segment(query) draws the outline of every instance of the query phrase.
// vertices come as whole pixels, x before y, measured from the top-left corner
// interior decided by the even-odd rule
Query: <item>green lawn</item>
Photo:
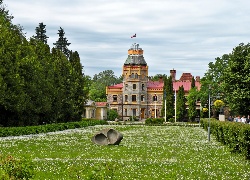
[[[121,180],[143,179],[147,180],[152,179],[214,179],[224,179],[228,180],[233,179],[250,180],[250,164],[240,155],[230,153],[228,148],[215,141],[212,136],[210,142],[207,141],[207,133],[204,129],[197,127],[162,126],[120,125],[106,125],[104,126],[97,126],[51,133],[17,137],[12,137],[0,138],[0,153],[5,155],[8,154],[18,157],[28,156],[33,159],[37,171],[35,179],[90,179],[123,179]],[[97,131],[109,127],[113,128],[122,133],[124,137],[119,146],[99,146],[92,143],[91,138]]]

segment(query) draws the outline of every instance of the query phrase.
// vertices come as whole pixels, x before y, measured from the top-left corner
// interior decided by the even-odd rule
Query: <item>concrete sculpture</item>
[[[104,129],[97,133],[92,137],[92,142],[99,145],[119,145],[119,144],[123,138],[123,135],[119,132],[111,128],[107,128],[109,129]]]

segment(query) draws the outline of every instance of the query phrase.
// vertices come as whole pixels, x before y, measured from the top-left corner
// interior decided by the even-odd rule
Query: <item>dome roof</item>
[[[125,65],[144,65],[146,66],[147,64],[143,56],[143,52],[142,48],[139,48],[139,44],[135,43],[134,43],[128,51],[128,56],[124,64]]]
[[[125,65],[147,65],[147,64],[143,56],[144,55],[128,55],[128,56],[124,64]]]

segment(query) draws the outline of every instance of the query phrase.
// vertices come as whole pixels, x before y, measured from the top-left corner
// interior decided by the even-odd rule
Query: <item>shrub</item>
[[[34,165],[32,161],[27,158],[19,159],[17,159],[11,156],[3,157],[5,156],[0,156],[0,179],[28,179],[33,178],[35,174]]]
[[[175,121],[175,119],[173,118],[169,118],[169,120],[168,121],[172,123],[176,122]]]
[[[247,158],[245,159],[250,159],[250,125],[241,123],[233,122],[225,122],[219,121],[215,119],[211,119],[210,122],[210,126],[211,134],[215,135],[216,140],[228,146],[232,152],[236,152],[241,153]],[[204,129],[207,129],[209,125],[208,119],[201,119],[201,124]]]
[[[107,122],[103,120],[99,120],[87,119],[89,120],[84,120],[76,122],[61,123],[53,124],[49,124],[37,126],[18,127],[0,127],[0,137],[12,136],[16,136],[25,135],[42,133],[51,132],[60,131],[68,129],[72,129],[85,127],[90,126],[107,124]]]
[[[112,109],[108,111],[108,116],[107,114],[108,118],[106,118],[110,121],[115,121],[116,118],[119,118],[118,112],[114,110],[112,110]]]
[[[145,120],[145,124],[148,125],[159,125],[163,124],[164,120],[164,118],[148,118]]]
[[[139,121],[139,118],[135,116],[130,116],[129,119],[129,121]]]

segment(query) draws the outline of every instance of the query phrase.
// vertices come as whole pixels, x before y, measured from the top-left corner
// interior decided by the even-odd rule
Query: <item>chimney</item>
[[[172,69],[174,70],[170,70],[170,76],[172,77],[172,81],[175,82],[176,80],[176,70]]]
[[[164,82],[163,81],[163,77],[160,77],[159,80],[160,83]]]
[[[200,82],[200,76],[196,76],[196,82]]]

